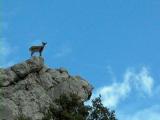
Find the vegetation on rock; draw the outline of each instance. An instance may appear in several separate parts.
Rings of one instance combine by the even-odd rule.
[[[84,105],[84,102],[80,101],[80,99],[77,95],[73,94],[71,94],[68,98],[66,95],[62,95],[59,99],[56,99],[56,100],[52,102],[56,104],[51,104],[48,110],[44,114],[44,116],[42,120],[52,120],[50,119],[57,120],[117,120],[115,116],[115,112],[114,111],[110,111],[107,107],[104,107],[101,100],[101,96],[98,97],[93,100],[92,101],[92,106],[88,106]],[[56,106],[58,107],[55,107]]]
[[[98,97],[92,100],[92,104],[89,116],[88,116],[87,120],[117,120],[115,116],[115,111],[111,111],[106,107],[104,107],[102,103],[101,96]]]
[[[72,94],[68,97],[65,95],[60,96],[60,98],[55,100],[54,102],[53,100],[53,104],[51,104],[49,108],[45,114],[44,113],[44,118],[41,120],[48,120],[52,119],[57,120],[86,120],[87,116],[88,116],[90,107],[84,105],[84,104],[77,95],[73,94]],[[55,106],[54,104],[55,102]]]
[[[14,120],[33,120],[31,118],[27,117],[23,114],[22,113],[18,115]]]

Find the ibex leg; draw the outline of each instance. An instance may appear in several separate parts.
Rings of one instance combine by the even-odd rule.
[[[33,56],[33,53],[35,52],[31,52],[31,56]]]
[[[40,56],[42,55],[42,52],[39,52]]]

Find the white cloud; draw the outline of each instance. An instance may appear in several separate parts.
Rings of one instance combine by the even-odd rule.
[[[102,101],[105,106],[112,107],[116,107],[120,101],[125,99],[133,89],[137,90],[138,92],[139,93],[147,95],[151,95],[152,93],[152,91],[154,80],[149,71],[146,67],[142,67],[138,72],[133,69],[127,69],[127,70],[124,75],[122,82],[114,82],[109,86],[105,86],[98,89],[93,97],[98,96],[100,93],[102,96]]]
[[[0,55],[3,57],[5,57],[11,53],[10,45],[6,42],[6,38],[1,38],[0,45]]]
[[[0,32],[7,30],[8,30],[9,26],[8,22],[0,21],[1,27]]]
[[[110,86],[106,86],[99,89],[96,94],[101,94],[102,96],[103,104],[106,106],[110,106],[114,107],[118,104],[119,100],[123,98],[124,99],[130,91],[131,88],[130,87],[128,82],[126,81],[122,82],[124,83],[114,83]]]
[[[113,71],[111,66],[108,65],[106,68],[108,74],[110,75],[113,82],[116,82],[116,77]]]
[[[160,118],[160,105],[155,105],[151,106],[151,107],[140,110],[139,110],[133,114],[125,113],[120,113],[118,116],[119,120],[159,120]]]
[[[11,54],[12,54],[14,53],[16,48],[10,45],[8,41],[7,42],[7,37],[3,35],[3,32],[7,32],[7,31],[10,27],[9,23],[8,21],[0,20],[1,27],[0,32],[1,33],[0,40],[0,67],[7,67],[13,64],[14,62],[14,60],[10,58],[9,58]],[[13,15],[13,11],[12,10],[12,14],[8,13],[2,12],[2,16],[5,17],[11,17]]]
[[[9,28],[9,23],[6,21],[0,20],[0,29],[1,27],[0,32],[1,38],[3,34],[2,35],[3,32],[8,30]]]
[[[7,41],[6,38],[0,38],[1,39],[0,42],[0,57],[1,55],[0,63],[0,67],[7,67],[13,64],[14,62],[14,60],[13,59],[9,59],[8,61],[8,58],[12,53],[14,51],[14,47],[13,46],[11,50],[11,47]]]
[[[146,67],[142,67],[140,71],[136,72],[134,69],[130,70],[129,68],[125,74],[125,79],[126,79],[130,82],[130,86],[133,87],[135,87],[137,91],[138,90],[140,92],[142,92],[148,95],[151,95],[154,82],[153,76],[152,78],[150,71],[149,73],[149,71]]]

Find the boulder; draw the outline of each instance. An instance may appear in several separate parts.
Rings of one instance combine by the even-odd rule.
[[[0,68],[0,120],[14,120],[14,119],[20,112],[24,114],[24,115],[33,119],[34,120],[41,120],[44,111],[50,104],[53,100],[58,98],[63,94],[69,95],[70,94],[76,94],[80,97],[82,101],[85,101],[89,99],[91,95],[93,87],[89,84],[86,80],[79,76],[74,76],[70,75],[68,71],[64,68],[60,68],[56,69],[47,67],[44,63],[44,59],[41,57],[32,57],[32,58],[21,63],[14,65],[9,68],[6,69]]]

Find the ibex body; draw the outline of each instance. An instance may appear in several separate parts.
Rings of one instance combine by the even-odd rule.
[[[29,49],[31,53],[31,57],[35,52],[39,52],[40,56],[42,55],[42,51],[43,51],[46,44],[48,44],[44,42],[43,41],[41,46],[31,46]]]

